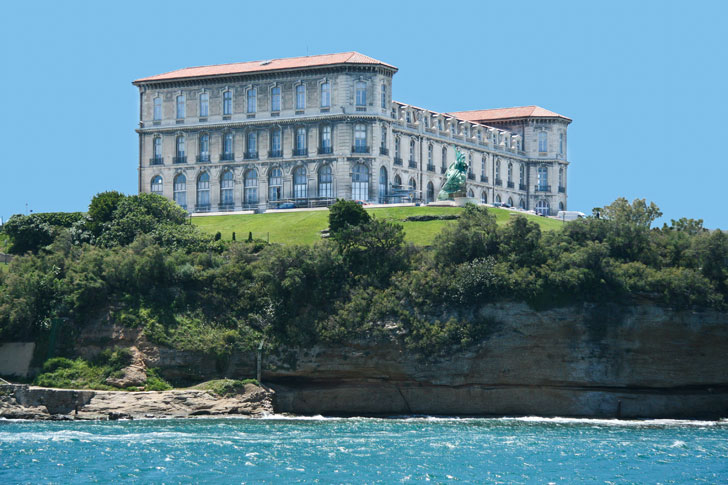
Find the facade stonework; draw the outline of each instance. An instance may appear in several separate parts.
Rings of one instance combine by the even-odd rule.
[[[538,107],[451,113],[439,113],[391,100],[392,82],[396,67],[356,53],[339,54],[186,69],[134,81],[140,92],[139,155],[139,192],[155,192],[176,201],[190,212],[228,211],[274,208],[293,202],[297,207],[327,205],[337,198],[386,203],[414,201],[432,203],[445,179],[445,168],[455,160],[455,147],[465,154],[470,166],[467,183],[468,195],[484,203],[500,203],[549,214],[566,209],[567,187],[566,133],[570,119]]]

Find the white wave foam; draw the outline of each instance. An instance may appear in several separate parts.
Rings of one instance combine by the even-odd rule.
[[[499,420],[508,421],[516,421],[530,423],[576,424],[592,424],[608,426],[657,426],[661,427],[680,426],[697,426],[702,427],[728,425],[728,423],[721,421],[704,421],[692,420],[670,419],[655,419],[635,420],[613,419],[583,418],[549,417],[528,416],[522,417],[494,418],[497,422]]]

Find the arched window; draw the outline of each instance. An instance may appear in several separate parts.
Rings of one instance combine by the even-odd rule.
[[[250,131],[247,136],[247,147],[246,158],[251,159],[258,158],[257,141],[257,131]]]
[[[153,120],[156,121],[160,121],[162,118],[162,98],[160,97],[155,97],[154,99],[153,110]]]
[[[519,163],[519,183],[521,186],[525,186],[525,165],[521,163],[520,165]],[[521,187],[521,190],[525,190],[525,187]]]
[[[560,201],[559,204],[559,210],[562,211],[566,209],[564,209],[564,205],[563,201]]]
[[[199,143],[199,149],[198,162],[210,162],[209,143],[209,134],[200,134]]]
[[[151,193],[159,195],[163,195],[163,180],[161,176],[157,175],[158,176],[153,177],[151,183]]]
[[[269,195],[268,200],[272,202],[282,200],[282,170],[279,168],[271,168],[269,175]]]
[[[514,206],[513,203],[513,199],[510,197],[509,196],[507,203],[509,207],[513,207]]]
[[[306,99],[305,85],[300,84],[295,87],[296,103],[296,109],[301,110],[305,109],[306,105]]]
[[[513,182],[513,163],[511,162],[508,163],[507,172],[507,180],[511,185]]]
[[[472,189],[468,189],[467,196],[470,198],[474,198],[474,193]]]
[[[199,103],[200,101],[199,112],[199,117],[207,117],[209,112],[209,94],[205,92],[200,94]]]
[[[434,190],[434,186],[432,182],[431,181],[427,183],[426,198],[426,203],[429,203],[434,201],[435,197]]]
[[[386,203],[386,198],[388,191],[388,175],[387,170],[384,166],[380,167],[379,186],[379,203]]]
[[[519,202],[519,208],[523,210],[527,209],[526,208],[526,205],[524,199],[520,199]]]
[[[546,216],[550,214],[550,208],[549,204],[546,200],[542,200],[537,203],[536,209],[536,213],[540,215]]]
[[[321,149],[320,153],[324,154],[328,154],[332,153],[332,138],[331,136],[332,130],[330,125],[325,125],[321,127],[320,136],[320,149]]]
[[[369,196],[369,176],[367,167],[362,164],[356,164],[352,173],[352,199],[354,200],[367,201]]]
[[[321,107],[326,108],[331,106],[331,93],[330,86],[331,86],[329,82],[325,82],[321,84]]]
[[[232,171],[229,170],[224,172],[221,178],[220,183],[220,205],[226,208],[230,208],[234,205],[233,192],[234,183]]]
[[[537,170],[538,180],[537,191],[549,191],[548,180],[548,168],[545,166],[540,166]]]
[[[247,113],[251,114],[256,113],[257,109],[257,90],[254,86],[247,91]]]
[[[414,178],[410,178],[408,186],[409,190],[409,199],[413,201],[417,199],[416,184],[415,180]]]
[[[496,195],[495,200],[495,202],[500,204],[501,203],[501,199],[500,195]]]
[[[254,205],[258,203],[258,174],[256,169],[251,169],[246,171],[244,177],[244,205],[249,206]]]
[[[354,128],[354,153],[368,153],[367,140],[367,134],[366,125],[362,124],[356,124]]]
[[[559,167],[558,179],[559,189],[561,191],[563,191],[564,185],[564,169],[563,167]]]
[[[210,204],[210,178],[208,172],[204,172],[198,177],[197,184],[197,211],[205,210],[209,210]]]
[[[186,209],[187,204],[186,197],[186,178],[184,174],[178,174],[174,179],[174,184],[173,188],[174,194],[174,201],[183,208]]]
[[[318,176],[318,196],[324,198],[333,198],[333,193],[332,182],[333,178],[332,173],[332,169],[330,165],[324,165],[319,169]]]
[[[186,144],[184,135],[178,135],[176,139],[176,153],[174,163],[186,163]]]
[[[394,184],[395,188],[401,189],[402,188],[402,184],[400,175],[398,174],[396,174],[394,180]]]
[[[232,92],[228,90],[223,93],[223,115],[231,115],[232,113]]]
[[[542,131],[538,133],[538,151],[544,153],[542,152],[547,152],[548,146],[548,144],[547,133]]]
[[[482,204],[486,204],[487,202],[487,194],[486,190],[483,190],[481,193],[481,202]]]
[[[270,151],[269,155],[271,158],[280,157],[282,156],[281,141],[281,129],[274,129],[271,131],[270,144]]]
[[[362,81],[358,81],[356,84],[356,106],[366,106],[366,82]]]
[[[271,89],[271,111],[276,112],[280,111],[281,107],[281,88],[276,86]]]
[[[185,96],[181,95],[180,95],[176,97],[176,118],[179,119],[184,119],[185,117]]]
[[[307,199],[307,183],[306,170],[304,166],[300,166],[295,169],[293,173],[294,195],[294,199]]]
[[[307,154],[306,141],[306,128],[301,127],[296,130],[295,149],[293,154],[299,156]]]
[[[223,155],[222,160],[234,160],[233,147],[233,133],[225,133],[223,139]]]

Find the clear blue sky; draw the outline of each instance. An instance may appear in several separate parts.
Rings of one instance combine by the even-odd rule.
[[[726,123],[728,81],[728,1],[533,1],[405,2],[401,1],[325,2],[266,2],[5,2],[0,20],[0,86],[3,97],[2,135],[5,139],[0,157],[0,216],[5,219],[28,208],[36,212],[85,210],[94,193],[112,189],[133,194],[137,188],[137,151],[138,93],[131,80],[181,67],[356,50],[400,67],[394,83],[394,99],[439,111],[491,108],[536,104],[574,119],[569,132],[569,208],[587,212],[620,196],[653,200],[663,209],[665,220],[682,217],[704,218],[707,227],[728,229]]]

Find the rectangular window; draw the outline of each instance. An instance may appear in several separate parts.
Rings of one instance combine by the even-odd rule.
[[[231,115],[232,113],[232,92],[230,91],[225,91],[223,94],[223,115]]]
[[[299,110],[305,109],[306,104],[305,101],[305,86],[302,84],[296,86],[295,90],[296,94],[296,109]]]
[[[367,147],[367,139],[366,126],[362,124],[356,124],[355,127],[355,151],[359,153],[365,152]]]
[[[247,113],[255,113],[257,109],[257,92],[256,88],[250,88],[247,93]]]
[[[366,106],[366,83],[362,81],[358,81],[356,84],[356,106]]]
[[[185,96],[181,95],[176,97],[176,118],[179,119],[184,119],[185,117]]]
[[[381,108],[386,109],[387,105],[387,89],[386,84],[382,84],[381,91]]]
[[[306,147],[306,132],[305,128],[300,128],[297,130],[296,137],[296,148],[300,150],[304,150]]]
[[[321,85],[321,107],[325,108],[330,107],[331,103],[330,83],[326,82]]]
[[[153,116],[153,120],[156,121],[160,121],[162,118],[162,99],[159,97],[155,98],[154,97]]]
[[[564,144],[564,134],[562,133],[560,133],[559,138],[559,154],[562,154],[563,156],[564,150],[563,148]]]
[[[324,153],[331,153],[331,127],[327,125],[322,127],[321,136],[321,147]]]
[[[538,151],[541,152],[547,152],[548,148],[546,147],[548,146],[547,139],[547,133],[543,132],[539,132],[538,137]]]
[[[271,90],[271,111],[274,112],[280,111],[281,107],[281,91],[280,87],[273,87]]]
[[[200,111],[199,116],[202,117],[207,117],[209,112],[209,94],[205,93],[201,93],[200,96]]]
[[[386,126],[382,126],[381,129],[381,147],[382,147],[386,148],[387,144],[387,130]]]
[[[271,156],[280,156],[281,150],[281,134],[280,130],[273,130],[271,137],[271,147],[270,147],[272,154]]]

